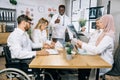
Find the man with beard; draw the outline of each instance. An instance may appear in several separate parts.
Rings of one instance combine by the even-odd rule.
[[[8,46],[11,53],[11,57],[15,59],[22,59],[22,63],[24,59],[24,63],[26,63],[26,66],[22,66],[21,64],[21,69],[24,70],[23,68],[25,68],[25,70],[27,66],[27,69],[29,68],[28,65],[30,63],[34,56],[39,55],[43,56],[48,55],[48,52],[44,51],[32,51],[32,47],[34,43],[33,44],[29,37],[27,33],[28,29],[29,30],[31,23],[32,19],[25,15],[20,15],[20,17],[19,15],[17,19],[18,25],[17,29],[16,27],[15,29],[10,35],[8,38],[7,42],[7,46]],[[37,75],[39,75],[40,71],[39,69],[34,69],[34,71],[35,71]],[[36,80],[40,80],[40,76],[38,76],[37,76]]]
[[[16,27],[15,29],[10,35],[8,38],[7,42],[7,46],[8,45],[11,52],[11,57],[14,58],[22,59],[27,58],[32,58],[33,56],[40,55],[48,55],[48,54],[46,51],[45,53],[38,51],[32,51],[32,47],[34,43],[33,44],[29,37],[26,31],[28,31],[30,27],[32,19],[25,15],[20,15],[20,17],[19,15],[17,19],[18,25],[17,29]]]

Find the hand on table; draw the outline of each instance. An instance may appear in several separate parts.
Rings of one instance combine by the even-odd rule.
[[[45,50],[42,50],[40,51],[36,51],[36,56],[46,56],[50,54]]]
[[[51,49],[55,48],[55,42],[51,42],[50,48],[53,48]]]
[[[43,48],[46,49],[50,49],[50,45],[46,43],[44,45],[43,43]]]
[[[80,48],[81,48],[82,44],[82,41],[81,40],[77,40],[77,42],[76,46]]]

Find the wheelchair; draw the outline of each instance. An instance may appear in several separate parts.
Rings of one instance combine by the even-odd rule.
[[[13,68],[5,68],[7,69],[0,70],[0,80],[31,80],[29,76],[24,72],[21,70]]]
[[[32,80],[44,80],[45,76],[45,74],[50,76],[51,80],[54,80],[51,74],[47,72],[46,73],[44,69],[33,69],[29,68],[29,63],[31,62],[34,57],[33,58],[21,59],[13,58],[11,57],[11,53],[8,46],[4,46],[3,49],[3,50],[5,54],[5,58],[6,62],[5,67],[8,68],[8,69],[2,70],[1,73],[5,72],[7,70],[7,73],[9,73],[10,73],[10,75],[13,75],[14,73],[14,77],[22,78],[17,76],[26,76],[25,73],[27,74],[27,77],[28,75],[31,79]],[[23,78],[25,79],[16,79],[19,80],[29,80],[28,77]],[[9,74],[8,74],[7,75],[8,79],[10,77],[9,76]],[[10,80],[15,80],[13,79],[9,79]],[[7,79],[2,79],[5,80],[7,80]],[[19,72],[20,75],[18,75]],[[1,79],[0,79],[1,80],[3,80]]]

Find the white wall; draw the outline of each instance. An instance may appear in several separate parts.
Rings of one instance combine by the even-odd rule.
[[[111,14],[113,15],[115,24],[116,32],[116,38],[117,42],[116,43],[116,47],[118,45],[118,41],[120,32],[120,0],[111,0]]]
[[[61,4],[66,4],[66,12],[70,18],[71,14],[71,6],[70,8],[71,2],[73,0],[15,0],[19,3],[16,5],[14,5],[10,4],[9,0],[0,0],[0,7],[7,8],[17,9],[17,16],[21,14],[21,11],[25,11],[26,9],[27,8],[32,9],[34,10],[30,12],[33,13],[34,17],[33,16],[34,20],[33,21],[34,25],[31,27],[33,28],[37,22],[39,18],[44,17],[48,19],[49,21],[50,19],[50,17],[48,17],[49,11],[48,13],[48,8],[52,8],[58,10],[58,5]],[[117,39],[116,44],[117,45],[118,40],[118,36],[120,32],[120,0],[111,0],[111,14],[113,15],[115,23],[116,31],[116,41]],[[105,6],[105,14],[106,12],[108,1],[109,0],[101,0],[101,1],[99,0],[91,0],[92,2],[91,6],[96,6],[96,4],[99,4],[99,6],[102,5],[100,6]],[[82,7],[80,8],[84,8],[84,7],[86,8],[85,4],[86,4],[90,1],[88,0],[89,1],[83,0],[80,1],[84,3],[81,4]],[[38,8],[42,9],[41,10],[41,12],[39,12]],[[96,3],[96,1],[100,2],[98,3]],[[54,12],[56,13],[59,11]],[[94,5],[93,3],[94,1]]]
[[[48,15],[50,12],[48,11],[48,7],[49,8],[56,10],[55,12],[54,10],[54,14],[55,13],[59,12],[57,10],[58,10],[58,6],[61,4],[65,4],[65,0],[15,0],[17,1],[17,5],[14,5],[10,4],[9,0],[0,0],[0,7],[6,8],[10,8],[18,10],[17,11],[17,16],[18,16],[24,13],[25,14],[28,7],[28,11],[30,12],[30,15],[33,19],[34,26],[33,24],[32,29],[36,24],[38,20],[42,17],[47,18],[49,20],[50,20],[50,16],[49,18]],[[53,12],[53,11],[52,10],[51,14]],[[32,15],[34,16],[31,16]]]
[[[66,13],[70,18],[71,16],[71,4],[72,0],[65,0],[66,8]]]
[[[111,0],[111,11],[110,9],[112,16],[113,14],[115,26],[116,30],[116,40],[115,47],[117,47],[118,43],[119,36],[120,30],[120,0]],[[102,0],[102,5],[106,7],[107,7],[108,1],[110,0]]]
[[[80,30],[78,21],[80,20],[78,19],[86,19],[87,21],[86,26],[85,26],[87,31],[90,32],[92,32],[91,26],[88,24],[92,24],[91,23],[89,20],[89,7],[96,7],[97,5],[97,0],[70,0],[73,1],[72,5],[73,3],[73,8],[72,12],[73,10],[72,15],[72,22],[75,27],[76,31],[79,31]]]

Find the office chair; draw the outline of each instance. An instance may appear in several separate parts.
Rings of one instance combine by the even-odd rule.
[[[114,62],[112,66],[112,69],[108,72],[101,78],[104,80],[106,80],[105,75],[114,76],[120,76],[120,34],[119,36],[119,42],[118,46],[115,51],[114,56]]]

